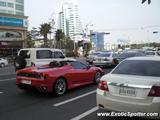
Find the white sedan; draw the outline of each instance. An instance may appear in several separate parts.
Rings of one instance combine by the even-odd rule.
[[[8,65],[8,61],[6,59],[0,58],[0,67],[4,67]]]
[[[123,61],[115,68],[108,74],[104,75],[101,79],[97,89],[97,105],[101,108],[114,111],[133,112],[155,113],[159,113],[160,116],[160,57],[132,57],[134,58],[129,58]]]

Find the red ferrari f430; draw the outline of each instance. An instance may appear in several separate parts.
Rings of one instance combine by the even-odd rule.
[[[81,62],[77,61],[62,61],[56,62],[58,61],[54,61],[49,64],[44,66],[38,67],[31,67],[27,68],[17,71],[16,82],[17,86],[21,89],[26,89],[35,88],[40,91],[45,92],[52,92],[59,96],[64,94],[68,89],[71,89],[80,86],[92,83],[98,83],[100,79],[100,78],[104,73],[102,69],[98,67],[90,66]]]

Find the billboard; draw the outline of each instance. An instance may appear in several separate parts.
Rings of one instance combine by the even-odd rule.
[[[18,18],[14,18],[8,17],[0,16],[0,26],[4,26],[17,27],[25,27],[25,25],[24,22],[25,24],[24,19]]]

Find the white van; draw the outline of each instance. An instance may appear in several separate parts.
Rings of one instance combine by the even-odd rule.
[[[39,66],[47,64],[49,64],[51,61],[56,60],[58,61],[64,59],[69,59],[70,61],[70,58],[66,58],[64,54],[60,49],[46,48],[24,48],[26,49],[21,49],[18,53],[18,55],[22,54],[26,56],[25,57],[27,64],[26,66],[28,67],[31,66]],[[71,59],[74,60],[76,59]]]

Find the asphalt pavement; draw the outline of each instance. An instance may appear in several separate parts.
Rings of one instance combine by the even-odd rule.
[[[45,93],[40,93],[36,91],[24,91],[19,89],[15,84],[15,76],[14,67],[12,66],[8,66],[10,67],[0,68],[0,120],[76,120],[80,119],[85,120],[112,120],[114,119],[119,120],[123,118],[99,117],[98,118],[97,113],[105,112],[104,110],[100,110],[96,105],[96,91],[97,85],[92,85],[94,84],[88,85],[70,90],[64,95],[60,97],[56,97],[51,94]],[[109,69],[104,69],[105,73],[108,73],[113,68],[107,68]]]

